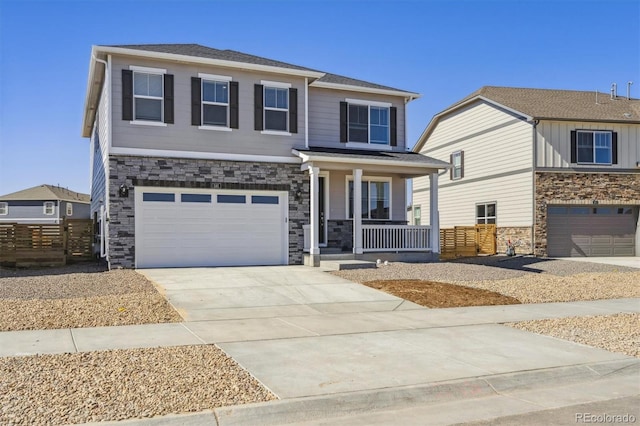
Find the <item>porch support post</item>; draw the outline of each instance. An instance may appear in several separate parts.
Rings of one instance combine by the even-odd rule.
[[[310,263],[309,261],[310,266],[320,266],[319,236],[319,167],[309,167],[310,185]]]
[[[353,172],[353,254],[363,254],[362,217],[362,202],[361,204],[362,196],[362,169],[354,169]]]
[[[432,253],[436,254],[440,254],[440,241],[439,234],[440,236],[439,219],[438,194],[438,173],[436,172],[430,174],[430,183],[429,187],[430,193],[430,216],[431,238],[431,243]]]

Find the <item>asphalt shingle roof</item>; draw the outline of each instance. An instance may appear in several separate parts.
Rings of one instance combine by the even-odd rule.
[[[615,99],[611,99],[609,93],[599,93],[596,101],[596,91],[582,91],[547,89],[516,88],[510,87],[485,86],[446,109],[448,110],[478,96],[482,96],[507,107],[537,119],[585,120],[594,121],[640,122],[640,99],[629,99],[619,96]]]
[[[355,160],[360,159],[370,159],[407,162],[408,163],[423,163],[426,165],[440,165],[445,168],[449,163],[417,153],[413,152],[374,151],[370,150],[342,149],[337,148],[311,147],[307,149],[296,149],[301,153],[320,154],[324,157],[346,158],[350,158]]]
[[[231,50],[221,50],[197,44],[138,44],[134,45],[112,45],[104,47],[111,47],[181,55],[228,61],[258,65],[270,66],[288,69],[324,73],[326,74],[317,80],[322,82],[385,90],[408,92],[404,90],[330,73],[275,60]]]
[[[0,196],[0,201],[17,201],[32,200],[36,201],[41,200],[56,200],[86,203],[90,203],[90,196],[87,194],[80,193],[64,188],[56,186],[43,184],[39,186],[34,187],[8,194]]]

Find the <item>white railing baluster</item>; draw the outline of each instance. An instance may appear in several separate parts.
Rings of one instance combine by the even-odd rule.
[[[430,242],[430,234],[431,230],[429,226],[403,225],[373,225],[363,224],[363,251],[367,252],[398,251],[431,251]]]

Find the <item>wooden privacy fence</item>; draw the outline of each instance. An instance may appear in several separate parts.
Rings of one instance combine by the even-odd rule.
[[[473,226],[460,226],[440,230],[440,240],[441,258],[447,259],[459,257],[471,257],[479,255],[492,255],[497,253],[496,224],[482,224]]]
[[[59,224],[28,224],[6,223],[0,224],[0,264],[7,264],[18,267],[40,265],[62,265],[75,261],[88,260],[92,258],[93,230],[93,220],[77,219],[68,219]]]

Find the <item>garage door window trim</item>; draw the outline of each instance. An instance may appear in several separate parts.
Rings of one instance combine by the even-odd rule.
[[[217,195],[217,203],[220,204],[246,204],[246,196],[244,195],[228,195],[221,194]]]
[[[181,195],[181,202],[184,203],[210,203],[212,202],[212,198],[210,194],[196,194],[184,193],[182,194]]]
[[[175,202],[175,193],[163,193],[147,192],[143,192],[143,202]]]

